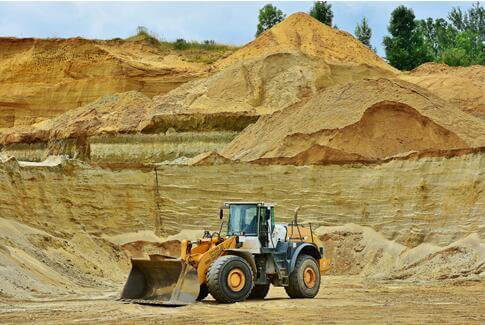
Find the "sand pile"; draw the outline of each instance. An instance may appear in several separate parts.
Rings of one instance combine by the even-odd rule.
[[[155,242],[139,240],[140,241],[135,241],[126,243],[120,246],[126,252],[128,256],[132,258],[143,259],[149,259],[149,255],[158,255],[174,257],[179,257],[181,250],[181,242],[178,240],[169,240],[162,242]]]
[[[104,41],[77,38],[67,39],[34,39],[0,38],[0,102],[0,128],[31,124],[46,118],[57,116],[67,110],[87,104],[102,96],[132,90],[139,91],[150,97],[168,92],[183,83],[198,77],[207,75],[207,64],[199,62],[187,62],[182,55],[161,50],[144,42]]]
[[[451,67],[444,64],[431,63],[427,63],[410,72],[400,75],[401,79],[414,83],[430,91],[460,108],[465,111],[480,117],[485,118],[485,66],[481,66],[477,65],[468,67]]]
[[[264,115],[296,104],[312,95],[319,89],[366,78],[394,76],[397,72],[374,53],[349,34],[326,26],[303,12],[292,15],[225,59],[218,61],[215,65],[219,72],[207,78],[188,83],[166,95],[155,98],[154,108],[161,114],[192,112],[212,113],[223,112],[237,112],[255,115]]]
[[[11,220],[0,218],[0,300],[36,300],[77,298],[88,297],[94,293],[98,295],[100,291],[106,291],[108,295],[119,291],[125,281],[131,266],[128,258],[148,258],[148,254],[157,254],[175,257],[180,256],[180,244],[182,239],[196,240],[202,236],[203,230],[185,230],[166,239],[158,237],[151,231],[141,231],[102,237],[84,232],[81,227],[61,228],[52,229],[48,231],[42,230]]]
[[[295,104],[325,85],[324,76],[330,74],[323,61],[313,60],[296,52],[291,53],[276,53],[257,59],[251,59],[236,63],[205,79],[190,82],[164,96],[154,98],[154,106],[159,114],[188,113],[203,113],[207,114],[225,112],[257,115],[268,114],[285,107]]]
[[[132,92],[123,93],[103,97],[87,105],[66,112],[55,118],[46,120],[30,126],[22,126],[13,128],[6,132],[0,140],[0,143],[7,145],[13,143],[21,143],[44,142],[72,138],[82,139],[93,135],[134,132],[138,129],[139,123],[148,117],[147,106],[151,99],[142,94],[134,91]]]
[[[79,229],[66,233],[58,229],[51,234],[11,220],[0,218],[0,263],[1,267],[0,278],[0,299],[35,300],[36,299],[58,299],[62,297],[75,296],[79,297],[94,289],[112,290],[118,288],[123,281],[129,268],[128,260],[125,254],[117,247],[102,239],[91,236]]]
[[[267,55],[271,53],[278,53],[290,51],[296,51],[313,58],[319,58],[328,63],[334,63],[374,67],[392,73],[397,73],[398,71],[389,65],[372,51],[357,40],[349,33],[333,28],[321,23],[307,14],[302,12],[293,14],[283,21],[261,35],[256,39],[234,53],[228,57],[217,62],[215,66],[224,67],[234,63]]]
[[[316,230],[326,249],[326,256],[332,260],[329,274],[343,274],[360,275],[375,279],[395,279],[428,281],[433,280],[460,279],[479,279],[485,277],[485,246],[476,233],[472,234],[447,246],[443,247],[423,243],[415,247],[407,247],[385,238],[373,229],[352,224],[342,226],[322,227]]]
[[[148,259],[150,254],[156,254],[176,257],[180,256],[180,247],[181,241],[174,239],[168,239],[157,236],[153,231],[147,230],[143,230],[135,232],[125,233],[109,236],[102,236],[107,240],[116,245],[119,245],[130,258],[144,258]]]
[[[442,99],[419,87],[403,81],[383,79],[358,81],[341,86],[329,88],[316,94],[302,107],[285,109],[270,116],[261,117],[257,122],[246,129],[225,148],[222,155],[231,159],[239,159],[243,161],[257,161],[263,163],[285,163],[298,164],[358,161],[373,161],[413,151],[436,150],[446,150],[458,148],[480,147],[485,145],[485,123],[480,119],[459,110]]]

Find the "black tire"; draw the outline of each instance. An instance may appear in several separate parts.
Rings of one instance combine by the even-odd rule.
[[[242,257],[231,255],[225,255],[227,256],[222,256],[215,260],[208,270],[207,277],[207,283],[209,291],[216,301],[223,303],[232,303],[245,300],[249,295],[253,287],[253,274],[250,266]],[[241,288],[235,291],[228,285],[228,278],[231,271],[239,274],[243,274],[244,278],[244,282],[241,284]]]
[[[312,298],[316,296],[319,290],[321,277],[319,267],[317,261],[311,256],[304,254],[299,256],[298,256],[296,264],[294,269],[290,275],[289,280],[289,285],[285,287],[286,292],[290,298]],[[315,276],[313,284],[310,288],[307,284],[304,279],[304,272],[314,273]],[[309,267],[312,270],[308,270]]]
[[[270,284],[267,284],[263,285],[254,285],[253,289],[247,299],[264,299],[266,296],[270,288]]]
[[[209,293],[209,290],[206,283],[200,285],[200,289],[198,297],[197,296],[196,301],[201,301],[207,297]]]

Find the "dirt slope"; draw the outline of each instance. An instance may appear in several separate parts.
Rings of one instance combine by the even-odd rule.
[[[56,116],[69,109],[84,105],[104,95],[131,90],[137,90],[148,96],[163,94],[185,82],[206,74],[207,64],[184,61],[182,57],[174,53],[166,52],[142,42],[109,41],[89,40],[79,38],[65,39],[34,39],[0,38],[0,128],[30,124],[46,118]]]
[[[347,224],[342,226],[322,227],[317,229],[316,232],[326,248],[327,257],[331,259],[331,267],[328,274],[342,274],[359,275],[376,279],[437,280],[460,279],[467,278],[474,280],[485,277],[485,245],[476,233],[470,235],[446,246],[440,246],[424,243],[412,248],[387,239],[371,228],[352,224]]]
[[[268,114],[296,104],[306,99],[320,89],[365,78],[390,77],[395,76],[398,72],[348,33],[333,29],[321,23],[304,13],[296,13],[286,19],[226,58],[216,62],[215,67],[219,72],[205,79],[188,83],[164,96],[155,98],[154,105],[159,114],[166,114],[176,112],[239,112],[247,114],[260,115]]]
[[[97,134],[123,133],[136,131],[140,122],[147,118],[148,114],[146,110],[150,99],[144,95],[138,92],[130,92],[105,96],[87,105],[74,109],[68,111],[54,118],[45,120],[30,126],[19,126],[8,130],[3,137],[0,137],[0,142],[4,144],[17,143],[24,143],[43,142],[71,138],[82,139]]]
[[[289,108],[267,117],[263,117],[245,130],[227,146],[222,154],[228,158],[249,161],[265,158],[291,157],[312,149],[314,155],[329,155],[335,161],[348,160],[353,157],[358,160],[378,159],[413,151],[476,147],[485,146],[485,125],[482,120],[459,110],[445,101],[423,89],[407,82],[397,80],[380,79],[359,81],[321,91],[300,108]],[[311,160],[313,155],[306,155],[306,159]]]
[[[308,56],[322,59],[328,63],[342,63],[354,65],[362,65],[374,67],[393,73],[399,72],[389,65],[372,51],[357,40],[349,33],[333,28],[321,23],[307,14],[300,12],[291,15],[286,19],[261,35],[256,39],[234,53],[228,57],[217,62],[216,66],[223,67],[239,61],[256,58],[262,56],[272,53],[277,53],[291,51],[298,51]]]
[[[0,263],[2,267],[0,274],[0,300],[5,299],[33,300],[40,299],[60,299],[72,296],[80,297],[87,294],[95,288],[108,291],[118,287],[122,282],[129,267],[127,257],[119,248],[105,240],[91,236],[84,232],[80,228],[72,229],[67,233],[52,226],[51,233],[11,220],[0,218]]]
[[[468,67],[451,67],[444,64],[427,63],[410,72],[400,75],[401,79],[414,83],[428,90],[455,105],[465,111],[480,117],[485,118],[485,66],[481,66],[477,65]]]

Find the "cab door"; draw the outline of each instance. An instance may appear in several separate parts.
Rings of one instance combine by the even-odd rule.
[[[264,207],[259,207],[259,227],[258,236],[261,243],[262,247],[268,247],[269,243],[269,239],[271,228],[270,229],[271,216],[271,212],[270,208],[266,207],[262,206]]]

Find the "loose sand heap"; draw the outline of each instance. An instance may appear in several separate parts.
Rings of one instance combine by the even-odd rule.
[[[485,66],[476,65],[468,67],[450,67],[444,64],[428,63],[400,76],[401,79],[414,83],[430,91],[460,108],[465,111],[480,117],[485,118]]]
[[[442,99],[419,87],[403,81],[386,79],[358,81],[341,86],[330,88],[317,94],[302,107],[285,109],[270,116],[263,117],[246,129],[222,151],[223,156],[244,161],[257,161],[261,163],[285,163],[298,164],[359,161],[373,161],[396,155],[414,151],[455,149],[459,148],[480,147],[485,145],[485,123],[480,119],[459,110]]]
[[[34,300],[39,299],[58,299],[71,296],[79,297],[95,288],[109,290],[116,288],[123,282],[129,267],[128,260],[125,254],[121,249],[105,240],[87,234],[80,229],[72,229],[69,233],[53,230],[51,234],[14,221],[0,218],[0,263],[1,267],[0,278],[0,299]]]
[[[148,258],[148,254],[158,254],[175,257],[180,255],[180,239],[190,239],[195,240],[201,236],[203,231],[185,231],[165,239],[159,237],[150,231],[142,231],[101,237],[81,231],[81,227],[61,230],[45,223],[45,227],[50,228],[48,232],[14,221],[0,218],[0,300],[30,300],[63,299],[89,297],[90,293],[104,290],[110,293],[119,292],[130,270],[129,257]]]
[[[256,115],[267,114],[297,103],[320,88],[331,83],[330,76],[330,71],[324,61],[311,59],[297,52],[271,54],[257,59],[250,59],[232,64],[221,71],[207,78],[190,82],[164,96],[154,98],[153,105],[158,114],[191,113],[203,113],[207,114],[225,112]]]
[[[326,248],[326,256],[331,259],[331,267],[328,274],[348,274],[359,275],[376,279],[429,280],[468,279],[472,280],[483,279],[485,275],[485,245],[477,234],[472,234],[445,247],[441,247],[425,243],[415,247],[407,247],[387,239],[371,228],[359,226],[354,224],[348,224],[343,226],[325,227],[318,228],[316,232]]]
[[[63,39],[32,39],[0,38],[0,122],[0,128],[31,124],[41,120],[59,115],[67,110],[87,104],[102,96],[132,90],[139,91],[150,97],[168,92],[183,83],[198,77],[207,75],[208,64],[199,62],[187,62],[181,54],[162,50],[143,41],[131,42],[116,40],[110,41],[88,40],[79,38]]]
[[[399,71],[390,66],[381,58],[347,32],[332,28],[322,23],[305,13],[300,12],[291,15],[286,19],[260,35],[258,38],[251,42],[228,57],[217,62],[215,66],[224,67],[234,63],[267,55],[271,53],[277,53],[291,51],[296,51],[313,58],[319,58],[328,63],[332,63],[367,66],[397,74]]]
[[[140,122],[146,119],[148,115],[147,110],[147,105],[151,100],[140,92],[130,92],[106,96],[92,103],[66,112],[53,119],[49,119],[31,126],[22,126],[10,129],[0,140],[1,144],[44,142],[72,138],[84,138],[95,135],[134,132],[139,129]]]
[[[205,166],[220,165],[237,163],[233,161],[224,157],[218,153],[214,151],[209,151],[207,152],[203,152],[191,158],[187,157],[180,157],[173,160],[168,160],[161,163],[156,164],[157,166],[172,165],[198,166]]]
[[[225,59],[216,62],[215,67],[221,71],[205,79],[187,83],[166,96],[155,98],[155,106],[160,113],[201,112],[207,113],[224,112],[238,112],[259,115],[268,114],[296,104],[314,93],[319,89],[360,79],[375,77],[393,77],[399,72],[390,66],[368,48],[349,34],[326,26],[305,13],[297,13],[292,15]]]

